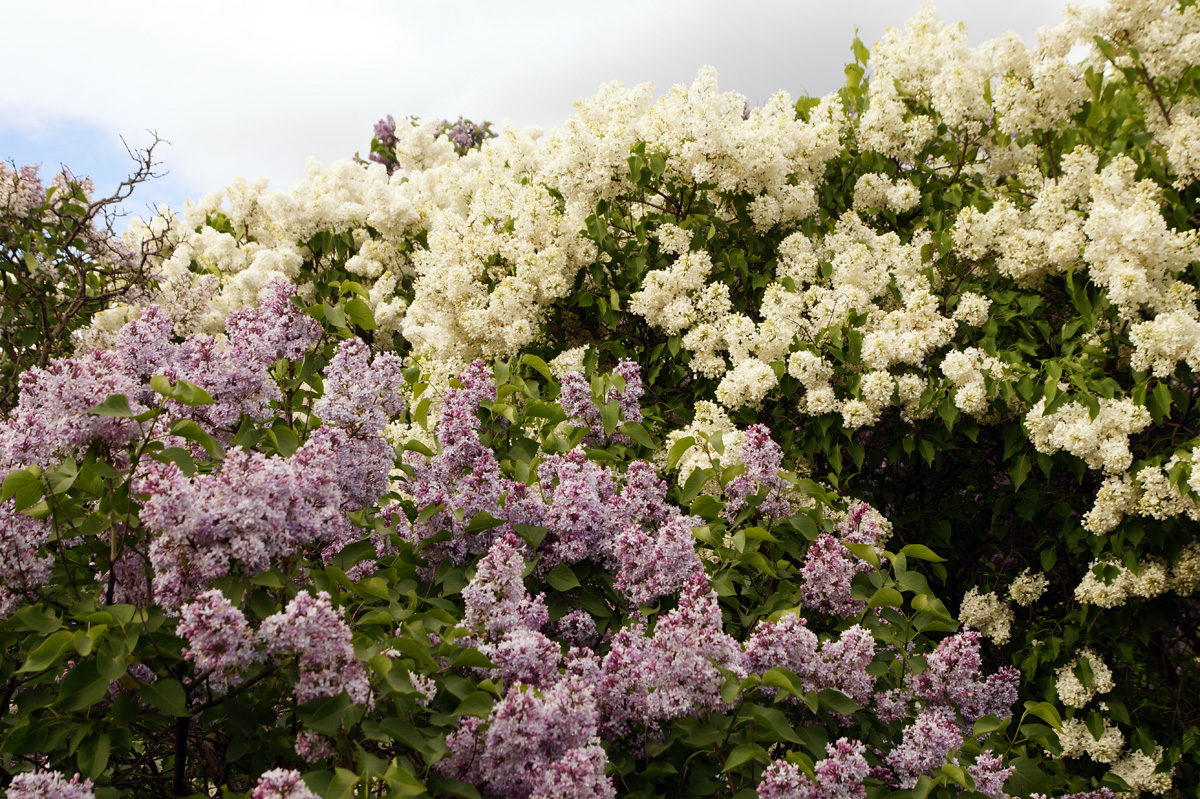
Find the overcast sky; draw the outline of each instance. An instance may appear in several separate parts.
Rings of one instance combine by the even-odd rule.
[[[141,188],[127,205],[136,213],[161,202],[180,209],[182,201],[228,184],[236,176],[270,178],[272,187],[287,187],[301,175],[309,155],[325,163],[368,149],[373,123],[381,117],[467,118],[551,129],[569,117],[573,104],[607,81],[653,82],[660,93],[676,83],[690,83],[703,64],[717,67],[723,90],[740,90],[754,106],[779,90],[820,95],[840,87],[855,29],[868,46],[916,13],[919,0],[691,0],[526,1],[434,3],[405,0],[149,2],[145,0],[4,0],[5,42],[0,55],[0,158],[41,165],[45,176],[66,164],[107,192],[126,174],[130,164],[120,138],[137,148],[150,143],[149,129],[171,143],[156,153],[170,175]],[[1059,22],[1063,0],[944,0],[937,4],[942,20],[966,22],[972,46],[1012,29],[1031,43],[1038,28]]]

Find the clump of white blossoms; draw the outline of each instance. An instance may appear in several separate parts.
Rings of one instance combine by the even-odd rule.
[[[1059,742],[1062,748],[1059,758],[1078,758],[1086,754],[1094,761],[1100,763],[1113,763],[1121,754],[1124,747],[1125,737],[1118,727],[1112,724],[1108,719],[1104,719],[1104,727],[1100,739],[1095,738],[1085,722],[1079,718],[1063,719],[1062,728],[1058,733]]]
[[[1085,461],[1089,468],[1119,475],[1132,465],[1133,456],[1129,448],[1129,436],[1145,429],[1151,423],[1151,414],[1145,407],[1127,399],[1098,398],[1099,411],[1094,419],[1087,405],[1074,401],[1068,402],[1050,414],[1044,414],[1047,401],[1043,397],[1026,413],[1025,422],[1031,441],[1039,453],[1050,454],[1065,450]],[[1060,384],[1059,391],[1066,391],[1066,384]]]
[[[1036,573],[1027,568],[1015,578],[1009,588],[1009,595],[1012,600],[1025,607],[1030,606],[1042,596],[1049,584],[1046,575],[1040,572]]]
[[[1142,791],[1157,794],[1164,794],[1172,788],[1175,766],[1164,772],[1156,772],[1162,762],[1164,751],[1163,746],[1156,746],[1152,755],[1148,756],[1138,749],[1133,749],[1112,767],[1111,773],[1122,778],[1135,792]]]
[[[1140,564],[1137,573],[1122,564],[1099,560],[1094,561],[1074,592],[1075,598],[1082,603],[1094,604],[1102,608],[1113,608],[1124,604],[1131,597],[1149,598],[1157,596],[1170,589],[1171,581],[1166,565],[1155,558]],[[1109,580],[1095,572],[1117,572]]]
[[[964,595],[959,612],[959,618],[964,625],[975,629],[998,644],[1004,644],[1011,638],[1011,627],[1014,617],[1011,607],[997,596],[995,592],[981,592],[977,587],[973,587]]]
[[[1084,649],[1076,660],[1058,670],[1056,688],[1058,697],[1064,704],[1077,708],[1083,708],[1095,695],[1108,693],[1114,686],[1111,671],[1096,652],[1090,649]],[[1079,663],[1085,659],[1092,674],[1091,685],[1086,687],[1074,673]]]

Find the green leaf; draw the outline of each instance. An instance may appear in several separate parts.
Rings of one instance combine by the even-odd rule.
[[[685,436],[676,441],[671,447],[668,452],[667,463],[666,467],[668,471],[675,469],[679,461],[688,450],[696,444],[695,438],[691,436]]]
[[[1010,477],[1013,483],[1014,491],[1019,489],[1024,482],[1031,468],[1031,462],[1027,455],[1022,454],[1015,458],[1013,464],[1010,468]]]
[[[297,716],[302,724],[307,728],[324,735],[333,736],[350,729],[360,720],[365,710],[364,706],[354,704],[347,693],[343,691],[334,696],[318,698],[301,705],[297,711]]]
[[[108,396],[105,401],[87,410],[87,413],[107,417],[132,418],[136,415],[130,407],[128,399],[122,394],[114,394]]]
[[[903,596],[893,588],[885,586],[880,588],[872,595],[868,601],[868,608],[872,608],[884,606],[899,607],[903,607]]]
[[[469,716],[481,718],[487,718],[493,709],[494,697],[486,691],[476,691],[462,700],[458,707],[451,715],[456,716]]]
[[[176,717],[190,717],[191,715],[187,708],[185,692],[179,680],[172,678],[161,678],[153,683],[143,684],[140,688],[140,694],[143,700],[167,714]]]
[[[580,587],[581,584],[569,565],[565,563],[560,563],[547,575],[545,579],[547,583],[556,590],[564,592]]]
[[[364,330],[377,330],[378,326],[374,318],[373,312],[368,304],[362,299],[358,297],[353,297],[345,303],[345,312],[350,321],[359,327]]]
[[[55,664],[66,649],[73,646],[74,634],[67,630],[60,630],[52,634],[28,655],[18,673],[41,671]]]
[[[346,328],[346,317],[344,309],[341,305],[331,306],[327,303],[322,303],[325,310],[325,320],[337,328]]]
[[[546,528],[537,526],[521,524],[514,524],[513,528],[516,533],[529,544],[531,548],[536,549],[544,539],[548,532]]]
[[[1062,727],[1062,720],[1057,710],[1053,705],[1046,702],[1035,702],[1027,701],[1024,705],[1026,713],[1037,716],[1045,721],[1049,724],[1057,731],[1061,731]]]
[[[37,503],[43,497],[43,486],[41,481],[42,471],[38,466],[34,465],[10,472],[4,479],[0,489],[0,502],[6,501],[10,498],[15,497],[15,510],[20,511]]]
[[[171,433],[198,444],[213,458],[219,458],[221,454],[221,447],[214,439],[195,422],[189,419],[178,419],[170,427]]]
[[[993,715],[985,715],[976,721],[973,727],[971,735],[976,738],[1003,730],[1007,728],[1008,722],[1000,719]]]
[[[69,712],[75,712],[90,708],[107,695],[110,679],[99,673],[95,660],[86,660],[70,669],[60,683],[59,697],[55,704],[56,708]]]
[[[553,381],[554,379],[549,367],[543,359],[535,355],[529,354],[525,354],[521,356],[521,363],[531,367],[549,381]]]
[[[874,568],[879,569],[881,565],[880,557],[875,547],[869,544],[862,543],[842,542],[846,548],[859,557],[871,564]]]
[[[946,559],[939,556],[926,546],[921,544],[908,544],[902,548],[898,554],[927,561],[936,562],[945,562]]]
[[[644,428],[640,423],[632,422],[626,422],[619,427],[621,431],[642,446],[651,449],[655,449],[655,444]]]
[[[848,716],[862,708],[845,694],[833,689],[823,689],[817,693],[819,705],[841,715]]]
[[[747,743],[736,746],[725,761],[723,772],[727,772],[743,764],[752,760],[765,763],[770,761],[765,749],[757,744]]]

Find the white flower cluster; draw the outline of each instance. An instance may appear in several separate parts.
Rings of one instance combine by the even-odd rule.
[[[1156,794],[1164,794],[1172,788],[1175,766],[1164,772],[1157,772],[1163,758],[1163,747],[1157,746],[1152,756],[1148,756],[1138,749],[1133,749],[1111,768],[1111,773],[1122,778],[1135,792],[1148,792]]]
[[[1136,181],[1137,164],[1123,154],[1110,162],[1092,182],[1093,203],[1083,230],[1088,240],[1084,250],[1084,258],[1089,266],[1092,281],[1107,289],[1109,299],[1127,319],[1140,320],[1143,308],[1156,312],[1173,310],[1176,303],[1172,296],[1175,275],[1200,257],[1195,231],[1177,232],[1169,229],[1160,209],[1161,193],[1156,184],[1148,180]]]
[[[1056,687],[1058,697],[1064,704],[1077,708],[1083,708],[1095,695],[1108,693],[1114,686],[1111,671],[1095,651],[1085,648],[1077,659],[1071,663],[1058,669]],[[1075,666],[1083,659],[1087,660],[1092,673],[1091,687],[1084,686],[1074,673]]]
[[[1035,602],[1043,595],[1049,584],[1048,580],[1044,573],[1034,573],[1031,569],[1027,568],[1015,578],[1009,588],[1009,595],[1012,600],[1025,607],[1031,606]]]
[[[920,202],[920,193],[910,181],[902,178],[894,181],[879,173],[866,173],[859,178],[855,186],[853,204],[854,210],[864,214],[869,214],[869,209],[873,209],[903,213],[909,211]]]
[[[1003,379],[1009,374],[1006,365],[996,358],[975,347],[969,347],[960,351],[952,351],[947,354],[941,365],[941,370],[955,387],[954,400],[956,406],[965,413],[975,416],[982,416],[987,412],[989,395],[985,378],[989,377],[994,380]]]
[[[959,619],[965,625],[975,629],[998,644],[1005,644],[1011,636],[1011,627],[1014,617],[1011,607],[997,596],[995,592],[980,592],[977,587],[973,587],[964,595],[959,611]]]
[[[1150,424],[1151,416],[1146,408],[1128,399],[1098,399],[1099,412],[1093,420],[1087,406],[1075,401],[1067,402],[1051,414],[1043,414],[1047,402],[1042,397],[1024,417],[1031,441],[1039,453],[1050,454],[1065,450],[1085,461],[1089,468],[1103,471],[1110,475],[1122,473],[1130,467],[1133,457],[1129,447],[1129,436],[1141,432]],[[1066,385],[1059,383],[1059,391],[1067,390]]]
[[[719,476],[722,469],[739,463],[744,434],[737,429],[721,407],[711,402],[701,401],[696,404],[694,418],[691,424],[669,433],[659,456],[663,460],[679,440],[690,437],[696,442],[684,452],[676,464],[679,485],[683,486],[693,471],[697,469],[711,469]],[[722,490],[718,479],[716,475],[707,482],[702,490],[718,496]],[[722,450],[718,451],[714,443],[719,433]]]
[[[1094,737],[1084,721],[1077,717],[1063,720],[1062,729],[1057,733],[1062,750],[1060,758],[1078,758],[1087,755],[1094,761],[1100,763],[1113,763],[1121,754],[1124,748],[1125,738],[1120,729],[1105,718],[1103,732],[1099,740]]]
[[[1084,577],[1076,588],[1074,594],[1077,601],[1105,608],[1113,608],[1124,604],[1131,597],[1152,598],[1169,590],[1171,586],[1170,574],[1166,564],[1155,558],[1140,564],[1137,573],[1122,564],[1101,560],[1093,561]],[[1108,581],[1095,573],[1098,569],[1102,572],[1116,570],[1117,574]]]
[[[1151,371],[1156,377],[1165,378],[1173,373],[1180,362],[1185,362],[1194,371],[1200,371],[1200,321],[1194,304],[1190,309],[1173,311],[1159,314],[1152,320],[1134,324],[1129,332],[1135,348],[1131,358],[1131,367],[1140,371]]]

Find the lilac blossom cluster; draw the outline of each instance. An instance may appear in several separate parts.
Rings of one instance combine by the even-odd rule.
[[[0,618],[7,618],[22,600],[27,599],[33,591],[50,580],[53,558],[49,555],[39,553],[39,548],[47,541],[52,529],[48,520],[40,520],[15,511],[15,500],[10,499],[0,504]]]
[[[572,423],[578,426],[589,428],[590,432],[585,436],[582,443],[587,446],[602,447],[610,441],[617,443],[629,443],[629,437],[618,430],[610,436],[605,433],[600,409],[593,398],[591,386],[583,373],[571,372],[562,376],[560,404]],[[604,404],[618,402],[618,425],[629,422],[640,423],[643,418],[640,407],[640,400],[644,392],[641,380],[640,368],[636,362],[626,359],[620,361],[613,371],[624,382],[624,389],[610,388],[604,398]]]
[[[927,668],[914,678],[910,675],[908,682],[915,695],[929,705],[957,708],[968,726],[986,714],[1008,719],[1017,696],[1017,688],[1020,678],[1019,670],[1010,666],[1001,669],[985,678],[982,673],[979,646],[980,634],[972,630],[966,630],[943,640],[926,658]]]
[[[743,510],[750,505],[749,497],[762,496],[756,507],[757,514],[766,521],[777,521],[791,516],[791,507],[784,495],[785,487],[781,477],[782,451],[778,444],[771,439],[769,430],[765,425],[755,424],[746,429],[740,459],[745,468],[725,489],[726,505],[724,511],[725,518],[732,524]]]
[[[395,463],[395,454],[383,433],[388,420],[403,412],[404,404],[399,391],[404,384],[402,358],[391,353],[378,353],[372,359],[369,347],[357,337],[340,343],[324,374],[324,395],[314,404],[314,412],[325,424],[315,435],[330,437],[330,449],[336,454],[338,483],[348,510],[356,510],[371,505],[386,492],[390,473]]]
[[[248,575],[268,569],[271,559],[288,557],[309,543],[342,541],[346,524],[337,483],[336,458],[329,439],[314,436],[289,459],[231,447],[217,472],[187,477],[176,463],[151,462],[133,486],[136,493],[148,495],[142,510],[141,521],[156,536],[150,544],[149,557],[154,570],[153,587],[155,601],[167,608],[176,608],[201,587],[238,569]]]
[[[472,718],[465,719],[460,729],[446,737],[449,755],[435,766],[446,775],[476,784],[487,799],[612,799],[616,795],[611,779],[603,773],[608,760],[598,734],[598,710],[592,686],[568,677],[541,691],[518,682],[508,689],[485,722]]]
[[[14,776],[7,789],[7,799],[95,799],[91,779],[81,779],[79,773],[68,779],[56,772],[41,771],[39,772],[26,772]]]
[[[904,729],[901,742],[888,753],[886,759],[901,787],[912,788],[920,777],[947,762],[949,754],[961,746],[964,739],[964,733],[951,711],[943,707],[935,707],[919,714],[913,723]]]
[[[191,661],[202,675],[206,674],[209,686],[216,694],[224,694],[231,687],[240,683],[242,673],[251,665],[261,659],[261,653],[255,648],[255,638],[243,613],[230,602],[221,591],[214,589],[199,595],[195,600],[182,607],[176,633],[189,643],[182,652],[185,659]]]
[[[557,645],[540,631],[549,617],[543,594],[531,598],[526,592],[522,576],[525,568],[522,541],[510,533],[499,538],[478,565],[475,576],[462,592],[465,605],[463,625],[470,633],[462,642],[474,646],[491,659],[505,683],[517,681],[532,685],[547,685],[556,675],[562,653]]]
[[[624,475],[588,459],[582,448],[542,457],[535,489],[501,476],[494,454],[481,443],[478,409],[485,400],[494,400],[496,390],[486,366],[477,360],[459,378],[459,385],[448,390],[443,400],[437,434],[441,451],[426,463],[418,463],[408,487],[419,506],[442,505],[442,509],[412,526],[412,540],[418,544],[447,528],[452,538],[428,545],[424,553],[432,561],[462,562],[468,555],[487,551],[494,541],[513,530],[512,524],[536,525],[548,531],[539,547],[539,570],[544,573],[561,564],[574,564],[589,557],[617,571],[617,588],[633,607],[682,590],[704,567],[695,552],[690,531],[696,522],[666,501],[666,485],[645,462],[632,463]],[[641,419],[636,400],[640,393],[636,365],[626,361],[620,367],[627,385],[622,399],[633,404],[624,412]],[[468,534],[470,520],[483,511],[503,522],[499,527]],[[385,509],[385,518],[394,518],[398,505]]]
[[[299,773],[295,770],[279,769],[274,769],[262,774],[251,794],[251,799],[319,799],[318,795],[311,791],[303,781]]]
[[[491,122],[477,124],[460,116],[457,121],[442,120],[435,138],[444,135],[453,143],[456,151],[461,156],[465,155],[470,149],[480,147],[484,141],[490,138],[495,138],[497,134],[491,130]]]
[[[351,640],[352,632],[341,613],[333,607],[329,593],[322,591],[313,596],[303,589],[288,604],[283,611],[265,619],[259,628],[258,637],[268,653],[277,657],[296,656],[298,677],[292,691],[298,703],[317,698],[336,696],[344,690],[355,704],[370,705],[372,698],[366,671],[355,655]]]
[[[875,545],[882,534],[866,503],[858,503],[851,507],[847,516],[838,526],[836,534],[823,533],[812,542],[801,568],[803,602],[808,607],[845,618],[858,615],[866,608],[866,602],[851,597],[851,583],[856,575],[870,572],[874,568],[843,545],[847,543]]]
[[[974,782],[976,791],[991,799],[1006,799],[1007,795],[1004,790],[1004,784],[1015,771],[1015,767],[1005,767],[1003,759],[1000,755],[988,752],[983,752],[975,757],[975,763],[967,767],[967,772]]]
[[[831,689],[840,691],[864,706],[871,697],[875,680],[866,670],[875,657],[875,641],[869,631],[859,625],[852,626],[835,639],[831,638],[820,644],[817,635],[807,628],[805,619],[790,613],[776,622],[761,621],[746,642],[745,649],[747,669],[760,675],[772,668],[785,668],[798,676],[805,691]]]
[[[814,766],[815,781],[802,773],[799,767],[785,760],[777,760],[765,769],[757,790],[759,799],[862,799],[865,795],[864,779],[868,776],[869,769],[865,756],[866,747],[863,743],[842,738],[826,745],[828,757]]]

